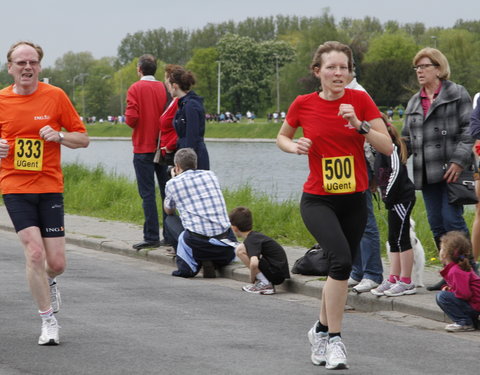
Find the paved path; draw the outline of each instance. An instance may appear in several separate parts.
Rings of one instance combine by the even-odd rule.
[[[138,225],[75,215],[66,215],[65,219],[67,232],[66,237],[67,243],[75,244],[87,248],[120,254],[128,256],[143,258],[147,261],[157,262],[175,267],[173,258],[167,254],[167,248],[161,248],[147,251],[143,250],[139,252],[132,249],[132,245],[142,239],[142,227]],[[414,295],[389,298],[385,297],[376,297],[369,293],[365,293],[358,295],[352,292],[349,293],[347,302],[349,306],[360,311],[370,312],[375,311],[396,311],[402,313],[415,315],[440,321],[449,321],[435,303],[435,292],[429,292],[424,288],[418,288],[418,293]],[[284,283],[276,290],[292,292],[314,297],[320,297],[324,281],[316,277],[296,275],[292,274],[292,278]],[[237,263],[226,267],[218,273],[219,276],[229,278],[247,283],[249,279],[248,270],[242,265]],[[297,247],[286,247],[290,267],[307,249]],[[12,225],[4,206],[0,206],[0,229],[4,230],[13,231]],[[439,280],[438,269],[429,268],[424,271],[424,283],[428,285]],[[388,272],[388,265],[385,263],[385,271]]]

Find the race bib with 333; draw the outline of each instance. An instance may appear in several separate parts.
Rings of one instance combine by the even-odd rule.
[[[41,171],[43,163],[43,158],[44,140],[40,139],[20,138],[15,139],[14,169],[20,170]]]
[[[324,158],[322,160],[322,164],[324,188],[325,192],[337,194],[346,193],[351,193],[356,191],[356,183],[354,165],[354,159],[352,155],[346,156]]]

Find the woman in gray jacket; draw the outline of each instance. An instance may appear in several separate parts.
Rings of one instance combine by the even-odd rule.
[[[472,104],[470,96],[464,87],[448,80],[451,72],[447,58],[438,50],[433,48],[424,48],[417,53],[413,60],[414,67],[421,90],[410,99],[405,112],[405,120],[402,132],[413,158],[413,169],[415,189],[421,190],[425,204],[429,223],[435,242],[439,249],[441,235],[453,230],[462,231],[468,234],[468,230],[463,216],[463,206],[448,204],[447,184],[456,181],[463,170],[472,166],[472,152],[473,140],[469,133],[469,126]],[[441,282],[426,289],[437,290],[444,284]]]

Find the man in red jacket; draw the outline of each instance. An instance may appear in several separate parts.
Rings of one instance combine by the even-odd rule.
[[[154,162],[154,157],[158,142],[159,132],[159,120],[169,100],[169,95],[163,83],[154,78],[157,67],[155,58],[151,55],[144,55],[139,58],[137,69],[140,80],[131,85],[127,93],[126,122],[133,130],[132,138],[134,157],[133,161],[139,193],[142,199],[145,220],[143,234],[143,241],[133,245],[134,249],[139,250],[145,248],[157,247],[163,244],[160,240],[158,214],[155,195],[155,174],[159,183],[162,200],[164,199],[164,187],[167,179],[166,166],[162,166]]]

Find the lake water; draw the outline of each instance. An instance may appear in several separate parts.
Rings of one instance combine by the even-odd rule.
[[[289,199],[299,200],[304,182],[308,174],[308,165],[306,157],[282,152],[273,142],[232,142],[206,141],[210,159],[211,169],[216,173],[223,188],[233,189],[248,184],[256,191],[268,194],[274,199],[279,201]],[[133,165],[133,149],[130,140],[101,140],[93,139],[87,149],[78,149],[74,150],[64,147],[62,149],[62,157],[63,163],[79,163],[91,168],[101,164],[105,170],[135,180]]]

